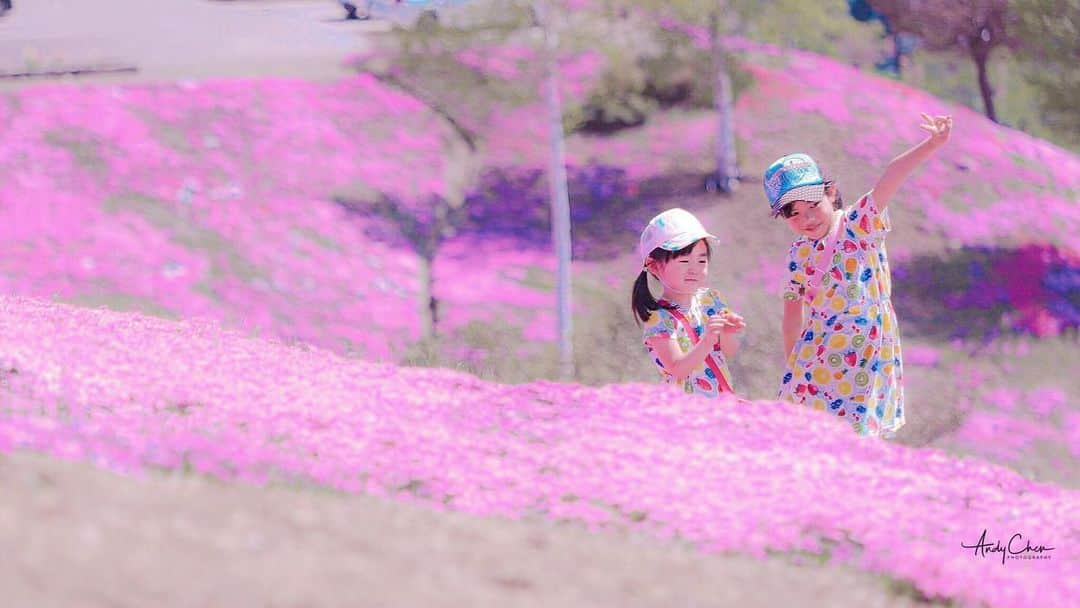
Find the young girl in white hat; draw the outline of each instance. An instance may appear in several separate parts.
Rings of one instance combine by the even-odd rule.
[[[644,343],[658,368],[664,382],[679,385],[688,393],[710,396],[733,392],[733,382],[727,362],[739,350],[736,336],[745,326],[742,317],[728,309],[717,292],[706,284],[711,254],[710,240],[716,240],[693,214],[676,207],[662,213],[652,219],[641,234],[639,252],[643,267],[633,287],[632,308],[636,321],[644,325]],[[650,273],[663,287],[661,298],[655,299],[648,286]]]

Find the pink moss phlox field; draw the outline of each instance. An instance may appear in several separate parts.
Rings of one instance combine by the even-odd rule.
[[[1076,442],[1070,423],[1065,392],[1061,388],[1042,386],[1027,388],[998,387],[990,389],[979,388],[981,378],[975,377],[969,389],[979,407],[969,412],[953,438],[967,446],[969,450],[1000,462],[1014,462],[1030,450],[1035,442],[1061,446],[1074,458],[1080,455],[1080,443]],[[956,370],[963,375],[965,366],[961,365]],[[1069,466],[1068,462],[1062,459],[1062,466]],[[1063,424],[1055,423],[1059,418]]]
[[[906,364],[923,367],[936,367],[940,360],[940,352],[935,348],[931,346],[921,345],[904,345],[904,360]]]
[[[1012,248],[999,248],[979,246],[966,247],[947,256],[927,256],[893,265],[893,278],[905,288],[893,296],[901,309],[913,303],[913,297],[944,303],[952,318],[941,323],[957,336],[982,334],[983,339],[991,339],[1005,333],[1026,333],[1040,338],[1064,334],[1080,327],[1080,301],[1076,296],[1080,288],[1080,255],[1045,244],[1027,244]],[[907,317],[918,326],[926,327],[925,318]]]
[[[205,316],[290,339],[299,339],[334,349],[358,350],[373,358],[393,355],[418,336],[417,257],[408,247],[366,238],[371,220],[349,215],[329,199],[358,183],[381,192],[421,215],[446,188],[445,140],[451,136],[449,127],[414,99],[364,76],[327,84],[290,80],[245,80],[153,85],[37,86],[0,96],[0,161],[6,169],[0,184],[0,292],[63,298],[80,304],[118,306],[183,317]],[[488,252],[439,258],[435,274],[489,283],[489,293],[502,294],[483,313],[503,304],[536,307],[544,298],[489,269],[501,259],[508,274],[512,265],[543,266],[545,257],[536,252],[492,257]],[[461,290],[445,281],[435,287],[436,295],[447,297],[441,328],[448,331],[478,316],[468,300],[453,300]]]
[[[832,558],[910,581],[925,595],[993,606],[1065,606],[1080,593],[1074,546],[1080,539],[1080,495],[1074,491],[1027,481],[1012,471],[976,460],[856,438],[841,422],[780,403],[705,400],[649,385],[612,385],[600,388],[545,383],[501,386],[448,370],[405,368],[342,358],[326,351],[250,338],[208,322],[182,322],[53,304],[24,298],[0,297],[0,450],[27,449],[134,473],[147,469],[182,469],[239,481],[309,484],[418,502],[436,508],[515,518],[530,515],[580,522],[592,528],[625,524],[662,538],[680,536],[705,550],[762,555],[769,551],[832,550]],[[975,543],[985,528],[991,541],[1019,533],[1036,544],[1057,547],[1049,560],[999,562],[1000,555],[981,557],[960,545]],[[784,433],[762,423],[762,416],[785,420]]]

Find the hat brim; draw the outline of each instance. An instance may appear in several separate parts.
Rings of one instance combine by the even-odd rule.
[[[692,232],[694,233],[681,234],[651,248],[646,252],[641,252],[643,264],[647,263],[650,255],[654,249],[658,248],[670,251],[678,251],[701,239],[706,238],[716,241],[720,240],[715,235],[705,232]]]
[[[706,232],[694,233],[683,234],[668,240],[658,246],[661,248],[670,251],[678,251],[701,239],[706,238],[716,239],[715,236]]]
[[[686,247],[699,240],[706,238],[717,240],[717,237],[707,232],[693,232],[678,235],[658,245],[659,248],[669,251],[678,251]]]
[[[784,193],[772,207],[771,213],[773,217],[777,216],[785,205],[793,201],[802,200],[814,202],[822,200],[825,194],[825,184],[815,184],[813,185],[799,186]]]

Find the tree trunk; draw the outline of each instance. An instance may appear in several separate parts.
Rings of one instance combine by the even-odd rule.
[[[998,122],[993,101],[993,90],[989,82],[988,71],[988,60],[989,52],[975,45],[972,51],[972,58],[976,65],[978,77],[978,82],[984,105],[986,116],[995,122]]]
[[[557,51],[558,47],[557,35],[551,22],[546,0],[538,0],[534,6],[544,34],[544,48],[546,100],[548,113],[550,154],[549,165],[549,186],[553,243],[557,260],[557,322],[560,378],[566,382],[573,378],[572,326],[570,300],[571,276],[571,226],[565,158],[565,147],[561,103],[558,87]]]
[[[726,6],[726,2],[718,1],[715,9],[710,17],[711,58],[714,71],[714,103],[717,119],[717,133],[715,145],[716,165],[713,183],[720,192],[732,193],[738,186],[738,171],[734,136],[733,103],[733,91],[732,82],[727,67],[727,58],[723,47],[721,27],[722,12]]]
[[[421,337],[422,342],[429,343],[436,338],[438,317],[438,302],[434,294],[433,256],[422,255],[418,257],[418,277],[419,281],[417,302],[419,306]]]

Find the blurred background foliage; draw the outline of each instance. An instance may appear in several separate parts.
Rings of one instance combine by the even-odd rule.
[[[884,2],[769,0],[704,3],[606,0],[573,10],[560,34],[563,49],[599,51],[609,63],[607,71],[582,103],[567,103],[563,115],[567,130],[606,133],[643,124],[655,110],[676,106],[707,109],[712,103],[708,45],[690,32],[669,27],[673,19],[705,32],[707,11],[719,6],[725,17],[721,27],[725,35],[823,54],[869,72],[880,73],[984,113],[975,64],[963,49],[931,50],[919,38],[902,38],[903,51],[898,53],[896,37],[880,19],[856,20],[858,3],[872,8]],[[964,9],[976,16],[989,5],[1001,5],[1009,21],[1009,36],[1018,44],[992,48],[986,65],[998,122],[1080,152],[1080,50],[1080,0],[1000,0],[958,3],[957,18],[965,18]],[[479,82],[451,58],[454,50],[501,40],[527,43],[536,36],[530,2],[499,0],[477,3],[446,18],[420,20],[411,27],[396,27],[386,41],[398,51],[394,61],[399,72],[414,72],[417,82],[443,82],[443,92],[472,91],[471,104],[483,99],[501,102],[533,93],[525,83]],[[737,57],[728,57],[736,96],[750,84],[750,77],[739,66]]]

